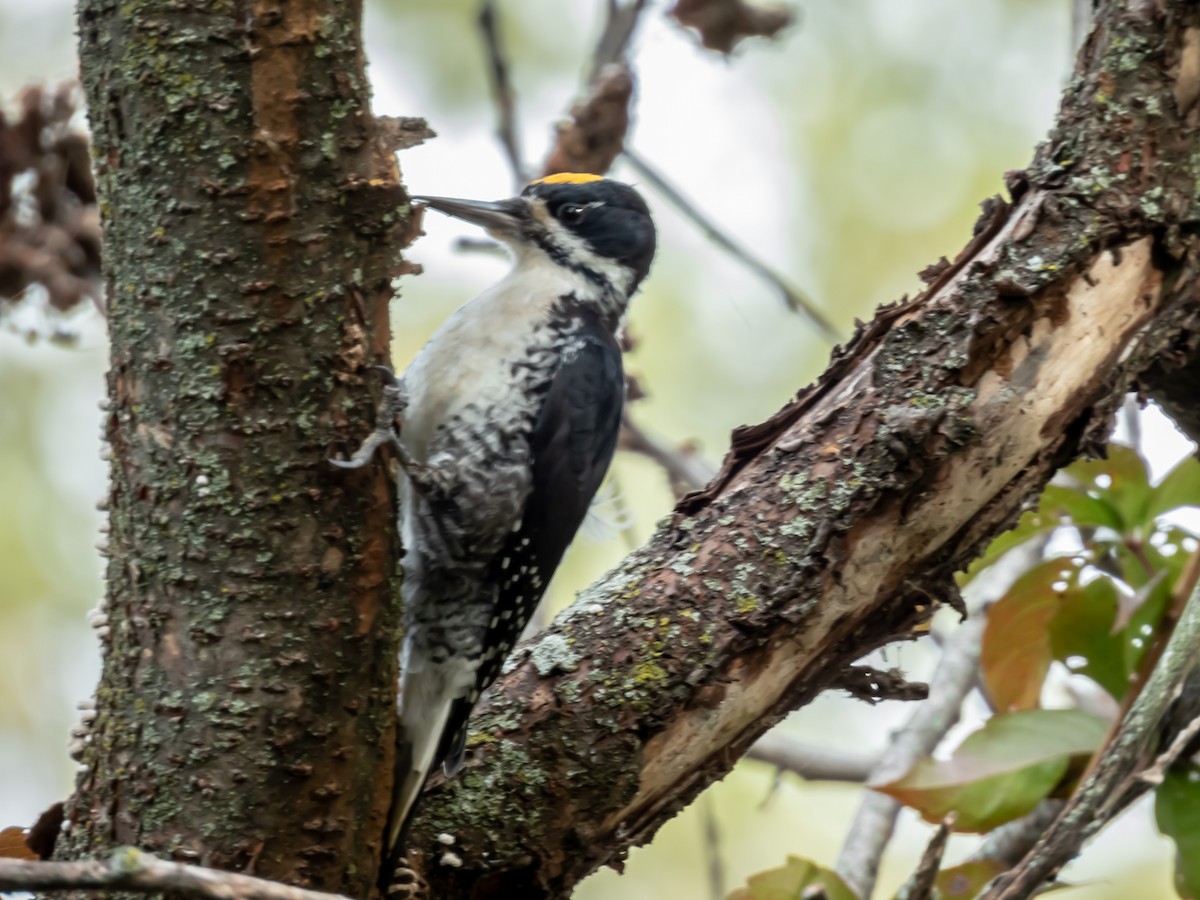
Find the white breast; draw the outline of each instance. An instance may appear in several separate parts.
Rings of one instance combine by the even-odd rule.
[[[449,420],[472,402],[483,409],[514,402],[512,363],[528,357],[531,338],[548,319],[552,303],[565,294],[583,295],[596,289],[582,277],[555,264],[539,251],[532,251],[518,260],[518,264],[504,279],[456,311],[425,344],[403,375],[409,398],[402,429],[402,439],[414,458],[426,462],[429,445],[439,425]]]

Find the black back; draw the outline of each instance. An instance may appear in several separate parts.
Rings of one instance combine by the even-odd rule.
[[[582,521],[611,463],[619,433],[625,390],[621,353],[613,335],[593,316],[584,314],[582,327],[573,339],[573,346],[552,379],[531,436],[532,486],[519,529],[513,531],[490,567],[488,582],[497,592],[495,607],[500,613],[483,646],[494,649],[494,655],[482,662],[478,675],[476,695],[494,682],[512,646],[520,637]],[[461,765],[467,720],[476,698],[462,699],[453,707],[437,755],[451,774]]]

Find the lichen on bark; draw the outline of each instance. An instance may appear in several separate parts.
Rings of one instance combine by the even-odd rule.
[[[107,612],[110,626],[94,728],[57,855],[70,859],[130,843],[164,855],[327,890],[361,894],[372,881],[386,812],[398,623],[394,489],[381,468],[345,475],[324,460],[359,440],[373,418],[368,365],[388,361],[388,304],[411,222],[389,143],[370,115],[357,2],[81,0],[78,10],[80,49],[103,216],[112,349],[106,434],[112,446]]]

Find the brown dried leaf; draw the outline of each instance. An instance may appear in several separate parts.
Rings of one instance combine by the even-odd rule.
[[[14,120],[0,114],[0,308],[27,295],[31,287],[41,287],[46,307],[66,311],[88,300],[99,301],[101,229],[86,137],[75,123],[79,97],[78,86],[68,82],[52,93],[39,86],[27,88],[18,99],[19,114]],[[25,175],[21,188],[13,188],[18,175]]]
[[[19,826],[10,826],[0,830],[0,857],[30,860],[36,860],[40,858],[29,848],[25,839],[26,834],[25,829]]]
[[[740,41],[749,37],[772,38],[793,21],[793,13],[786,8],[755,5],[744,0],[679,0],[670,14],[680,23],[699,32],[703,47],[728,55]]]
[[[61,801],[52,805],[39,815],[37,820],[30,829],[25,839],[26,846],[39,858],[45,860],[52,858],[58,835],[60,834],[65,812],[65,805]]]
[[[543,167],[543,175],[570,172],[605,174],[622,150],[630,122],[629,107],[634,85],[633,78],[627,66],[619,62],[602,70],[587,99],[572,108],[570,120],[559,126],[556,141]]]

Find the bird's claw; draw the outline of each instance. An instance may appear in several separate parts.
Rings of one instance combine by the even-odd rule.
[[[407,404],[407,397],[401,380],[397,378],[391,368],[385,365],[374,365],[373,369],[379,374],[384,384],[382,397],[378,406],[375,428],[348,460],[329,459],[330,464],[343,469],[359,469],[370,461],[381,446],[388,444],[394,447],[402,459],[408,458],[399,439],[399,419]]]
[[[399,385],[399,380],[395,375],[393,370],[390,366],[383,364],[376,364],[371,368],[379,374],[381,379],[385,385],[394,387]]]
[[[363,467],[373,458],[379,447],[385,444],[391,444],[399,448],[399,438],[393,429],[382,431],[377,429],[366,438],[349,460],[329,459],[329,463],[339,468],[346,469],[357,469]]]

